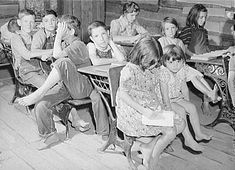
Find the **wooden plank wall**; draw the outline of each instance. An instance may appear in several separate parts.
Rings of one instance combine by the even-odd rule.
[[[87,1],[81,0],[69,0],[61,1],[63,0],[58,0],[58,13],[61,14],[70,14],[76,16],[81,22],[81,37],[84,42],[88,42],[89,40],[87,33],[87,27],[89,24],[91,22],[95,20],[105,21],[105,0],[91,0]]]

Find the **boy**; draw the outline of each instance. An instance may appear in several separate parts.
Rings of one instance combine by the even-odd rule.
[[[75,16],[65,15],[60,19],[60,23],[58,25],[57,32],[54,44],[53,57],[57,59],[52,65],[52,70],[49,75],[44,84],[38,89],[34,92],[28,96],[18,99],[19,104],[24,105],[30,105],[38,102],[35,107],[35,111],[38,128],[40,136],[46,138],[42,146],[43,147],[47,147],[52,145],[50,144],[56,143],[60,140],[56,131],[54,121],[51,114],[56,114],[52,109],[54,105],[60,103],[66,99],[71,98],[76,99],[80,99],[90,97],[92,101],[92,107],[94,114],[96,122],[96,132],[101,135],[103,139],[107,139],[109,131],[109,126],[107,112],[102,102],[101,98],[99,94],[92,86],[87,77],[77,72],[77,68],[83,67],[91,65],[89,58],[88,51],[85,45],[78,37],[79,36],[80,22]],[[62,40],[66,44],[64,49],[63,47]]]
[[[40,57],[44,55],[48,55],[52,54],[52,50],[40,50],[32,52],[31,50],[32,34],[35,22],[35,14],[32,10],[26,9],[24,9],[19,12],[17,22],[18,24],[21,28],[17,34],[13,34],[12,38],[11,39],[11,47],[14,59],[15,60],[14,67],[19,70],[19,75],[25,83],[30,84],[38,88],[39,87],[43,84],[46,78],[46,74],[44,74],[39,64],[39,60],[35,57]]]
[[[53,49],[54,42],[55,38],[57,22],[57,15],[55,11],[53,10],[45,10],[42,15],[42,28],[40,29],[34,34],[32,42],[31,49],[33,51],[37,51],[37,49]],[[45,73],[46,72],[48,75],[51,70],[50,66],[51,62],[52,61],[39,61],[41,62],[41,66]],[[44,56],[40,59],[44,60],[44,57],[49,58],[46,56]]]
[[[107,27],[103,22],[99,21],[93,21],[88,27],[88,32],[89,36],[92,41],[93,42],[88,43],[87,46],[89,52],[89,56],[93,65],[97,65],[108,64],[117,62],[121,62],[125,60],[125,53],[124,49],[120,46],[117,46],[111,39],[109,35],[109,30],[108,32]]]

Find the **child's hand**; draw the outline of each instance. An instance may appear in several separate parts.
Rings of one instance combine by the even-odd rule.
[[[145,110],[143,114],[145,116],[149,118],[154,114],[154,111],[148,108],[145,108]]]
[[[58,22],[58,27],[56,33],[57,31],[57,36],[63,37],[66,33],[68,28],[67,27],[66,23],[62,22],[60,22],[59,24]]]
[[[42,55],[41,58],[42,61],[45,61],[51,57],[51,55]]]

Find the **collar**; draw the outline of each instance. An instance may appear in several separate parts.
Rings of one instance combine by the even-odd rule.
[[[46,33],[46,38],[53,37],[55,36],[55,31],[53,32],[48,31],[44,29],[45,35]]]
[[[134,22],[130,24],[125,16],[126,15],[122,15],[121,14],[120,19],[121,24],[125,26],[126,25],[133,25]]]
[[[26,40],[26,42],[31,42],[33,34],[33,32],[29,33],[24,32],[24,31],[21,30],[16,33],[19,34],[22,38]]]

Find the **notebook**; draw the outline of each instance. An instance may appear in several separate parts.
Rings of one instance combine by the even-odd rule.
[[[167,126],[171,127],[174,126],[174,114],[176,114],[172,111],[169,111],[161,110],[159,111],[155,111],[158,113],[154,113],[152,116],[148,117],[147,117],[143,115],[142,116],[142,123],[146,125],[159,126]]]

